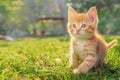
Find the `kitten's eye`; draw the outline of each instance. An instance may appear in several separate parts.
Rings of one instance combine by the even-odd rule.
[[[81,27],[81,28],[85,28],[86,26],[86,24],[82,24]]]
[[[76,28],[76,24],[71,25],[74,27],[72,28]]]

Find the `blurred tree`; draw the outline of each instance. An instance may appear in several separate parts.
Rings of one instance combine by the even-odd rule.
[[[5,34],[6,32],[6,30],[7,26],[6,26],[8,21],[10,17],[12,5],[12,1],[14,0],[0,0],[0,34]]]
[[[66,10],[67,10],[65,6],[66,5],[65,0],[55,0],[57,1],[58,9],[59,7],[61,17],[65,18],[64,19],[64,21],[62,23],[64,29],[66,29],[66,22],[67,21],[66,17],[67,19],[66,15],[67,17]]]
[[[24,23],[24,20],[25,17],[20,13],[22,9],[21,7],[24,3],[23,4],[22,0],[12,0],[11,3],[12,7],[11,5],[10,12],[12,14],[9,14],[9,19],[7,19],[7,24],[6,25],[7,27],[6,31],[6,35],[8,35],[14,37],[24,36],[28,34],[27,32],[27,28],[26,31],[24,31],[26,27],[25,28],[26,23]],[[23,25],[24,24],[24,27]]]
[[[14,0],[12,3],[13,7],[12,5],[12,12],[11,17],[9,21],[9,28],[7,32],[7,34],[15,37],[20,36],[24,36],[30,34],[30,29],[32,29],[32,33],[35,37],[36,35],[36,24],[38,17],[40,13],[40,9],[42,8],[40,1],[41,0]]]
[[[24,10],[25,16],[27,17],[27,21],[28,19],[30,23],[33,27],[33,31],[32,29],[33,32],[33,35],[36,36],[37,29],[36,22],[37,24],[37,20],[40,15],[40,14],[42,7],[41,0],[24,0],[23,3],[24,1],[24,6],[21,7],[23,8],[22,11],[23,9],[22,13]],[[25,11],[26,11],[26,12],[25,13]]]

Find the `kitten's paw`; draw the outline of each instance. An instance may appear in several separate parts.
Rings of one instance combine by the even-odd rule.
[[[74,69],[73,72],[75,74],[80,74],[80,71],[78,69]]]
[[[81,74],[86,74],[88,72],[86,70],[76,69],[75,68],[73,72],[75,73],[73,74],[78,74],[83,73]]]

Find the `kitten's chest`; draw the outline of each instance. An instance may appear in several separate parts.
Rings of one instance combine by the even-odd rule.
[[[84,52],[85,46],[88,42],[87,40],[80,40],[75,42],[76,44],[75,46],[74,44],[74,49],[77,54],[78,54],[81,59],[83,59],[85,54],[85,50]]]

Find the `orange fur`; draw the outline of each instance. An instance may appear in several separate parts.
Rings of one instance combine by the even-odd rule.
[[[108,45],[97,31],[98,19],[98,17],[96,7],[89,8],[91,9],[86,13],[77,13],[73,8],[69,7],[68,12],[68,23],[67,27],[68,33],[69,33],[71,37],[70,46],[71,47],[70,52],[71,57],[70,58],[70,64],[73,69],[74,67],[74,73],[78,73],[76,74],[82,73],[86,73],[92,68],[95,66],[97,66],[101,63],[103,63],[107,52],[107,49],[112,47],[113,46],[117,43],[117,40],[115,40],[111,42]]]

